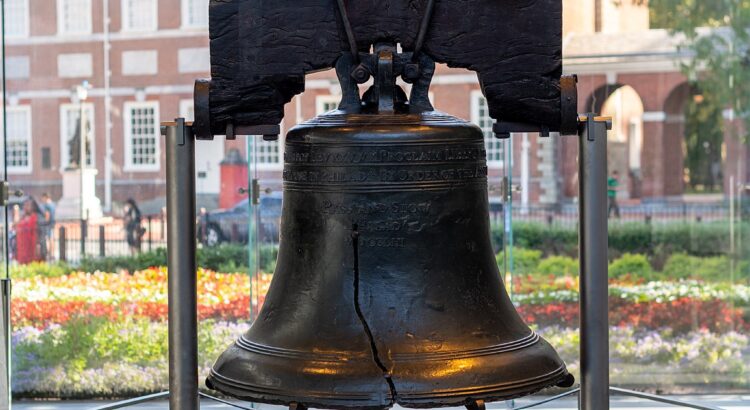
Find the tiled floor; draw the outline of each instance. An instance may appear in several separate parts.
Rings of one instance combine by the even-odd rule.
[[[750,410],[750,396],[734,395],[730,396],[699,396],[671,397],[676,399],[715,406],[727,410]],[[92,410],[106,402],[22,402],[14,403],[12,410]],[[613,397],[611,401],[611,409],[651,410],[674,409],[684,408],[648,402],[640,399],[621,397]],[[535,407],[536,409],[553,410],[577,410],[577,402],[573,399],[564,399],[559,401]],[[136,410],[168,410],[168,403],[164,401],[157,401],[138,405],[128,408]],[[230,410],[234,407],[205,400],[201,404],[201,409],[208,410]],[[248,408],[252,407],[258,410],[283,410],[285,407],[265,405],[253,405],[249,403],[237,402],[236,403]],[[511,408],[504,402],[487,404],[487,408],[494,410],[503,410]],[[514,402],[517,407],[527,404],[532,403],[532,399],[525,399]],[[464,410],[462,407],[448,410]],[[396,410],[400,410],[399,406],[395,408]]]

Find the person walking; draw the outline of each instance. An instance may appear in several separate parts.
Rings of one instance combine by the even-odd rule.
[[[42,229],[44,236],[45,255],[49,258],[53,251],[55,220],[56,204],[53,202],[49,193],[43,193],[41,200],[41,208],[44,219]]]
[[[608,191],[607,190],[608,197],[608,219],[612,214],[614,212],[616,218],[620,220],[620,209],[617,200],[617,192],[619,188],[619,180],[618,178],[619,174],[617,170],[613,170],[612,174],[608,179],[607,183]]]
[[[141,224],[142,222],[142,217],[141,212],[133,198],[129,198],[125,203],[124,214],[124,223],[125,225],[127,242],[130,249],[131,254],[137,254],[141,249],[141,240],[145,231]]]
[[[43,261],[41,250],[43,243],[40,239],[40,220],[43,218],[41,209],[37,203],[33,198],[28,198],[24,203],[21,217],[15,224],[14,228],[16,237],[16,261],[20,264],[26,264],[38,261]]]

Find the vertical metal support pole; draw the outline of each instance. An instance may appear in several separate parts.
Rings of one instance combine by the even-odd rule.
[[[11,319],[10,313],[11,305],[11,280],[9,276],[0,280],[0,330],[2,333],[0,337],[0,408],[10,409],[12,396],[11,391]]]
[[[170,410],[199,410],[197,347],[197,302],[195,206],[195,141],[191,129],[185,125],[184,119],[178,119],[175,125],[168,125],[164,131],[166,138],[166,150],[168,241],[168,309]]]
[[[609,410],[609,404],[608,273],[607,180],[607,130],[609,126],[607,121],[597,119],[589,113],[580,123],[579,144],[579,213],[580,217],[579,238],[580,266],[580,333],[581,389],[580,410]]]

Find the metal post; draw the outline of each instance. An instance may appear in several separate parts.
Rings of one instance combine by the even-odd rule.
[[[103,259],[106,255],[106,245],[105,226],[100,224],[99,229],[99,256]]]
[[[150,215],[148,216],[147,216],[148,236],[148,251],[151,252],[152,250],[152,216]]]
[[[169,124],[162,130],[166,137],[166,148],[168,243],[168,297],[169,365],[170,410],[199,410],[197,331],[197,300],[195,212],[195,141],[190,128],[185,125],[184,119],[178,119],[175,124]]]
[[[59,231],[58,237],[59,255],[59,260],[63,262],[67,262],[66,251],[67,246],[66,241],[66,229],[64,226],[60,226]]]
[[[0,408],[10,409],[11,403],[11,356],[11,318],[10,314],[11,304],[11,278],[8,276],[0,280],[0,329],[1,333],[0,336]],[[5,275],[10,275],[7,271]]]
[[[608,249],[607,204],[607,130],[610,126],[607,120],[594,117],[591,113],[580,120],[579,149],[579,212],[580,218],[579,241],[580,263],[580,333],[581,389],[580,410],[609,410],[608,287],[608,264],[607,253]]]
[[[80,260],[85,259],[86,253],[87,228],[87,220],[81,217],[80,222]]]

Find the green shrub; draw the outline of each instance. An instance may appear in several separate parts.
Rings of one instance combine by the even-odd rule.
[[[661,260],[666,260],[671,253],[682,253],[697,256],[716,256],[725,255],[729,248],[729,225],[725,222],[679,222],[664,224],[648,224],[641,222],[628,222],[610,225],[608,238],[610,254],[613,258],[626,253],[641,254]],[[515,246],[542,251],[543,255],[563,255],[577,257],[578,234],[575,227],[549,226],[543,223],[527,222],[517,222],[513,224],[514,232],[513,237]],[[495,249],[502,249],[504,232],[501,226],[493,226],[492,238]],[[742,237],[750,237],[750,224],[744,223],[735,227]],[[750,254],[750,241],[742,241],[743,248],[738,250],[740,255]]]
[[[125,270],[132,272],[156,266],[165,266],[167,262],[167,252],[165,248],[161,248],[148,252],[144,252],[129,256],[123,256],[99,258],[85,258],[78,267],[79,270],[87,272],[115,272],[121,270]]]
[[[556,255],[561,254],[573,256],[577,253],[578,239],[578,234],[576,230],[568,228],[556,226],[550,226],[538,223],[520,222],[513,224],[513,230],[514,246],[542,251],[543,255]],[[502,241],[503,232],[500,228],[498,233],[493,234],[493,239]]]
[[[156,266],[167,266],[167,251],[163,247],[149,252],[143,252],[136,255],[99,258],[85,258],[78,267],[79,270],[87,272],[116,272],[120,270],[125,270],[132,272]],[[198,266],[204,268],[227,273],[246,272],[248,268],[249,249],[246,245],[232,244],[227,244],[215,247],[203,247],[196,250],[196,261]],[[271,245],[265,245],[260,248],[260,268],[265,272],[273,272],[279,247]]]
[[[536,273],[538,267],[541,261],[542,253],[541,251],[522,248],[514,248],[512,253],[513,265],[513,272],[520,274],[531,274]],[[501,272],[504,270],[505,258],[505,252],[501,252],[497,254],[496,259]]]
[[[51,263],[41,262],[32,262],[28,264],[18,265],[12,265],[10,268],[11,278],[22,279],[39,276],[46,277],[59,277],[69,274],[73,269],[64,262]]]
[[[688,279],[694,279],[708,281],[729,281],[733,276],[735,280],[745,280],[748,276],[747,271],[748,265],[748,261],[739,261],[735,269],[735,275],[732,275],[732,264],[729,256],[720,256],[700,258],[683,253],[678,253],[670,256],[665,264],[663,271],[664,278],[669,280]]]
[[[564,256],[552,256],[543,260],[538,266],[538,273],[545,275],[564,276],[574,276],[578,275],[579,269],[579,264],[578,260]]]
[[[626,277],[637,278],[641,278],[647,281],[655,279],[655,274],[653,269],[647,258],[643,255],[639,254],[635,254],[625,253],[618,259],[612,262],[609,266],[609,278],[620,279]]]

